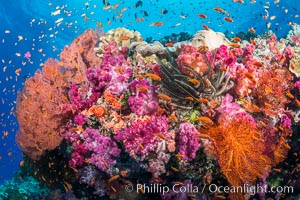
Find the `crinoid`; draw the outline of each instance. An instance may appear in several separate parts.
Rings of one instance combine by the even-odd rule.
[[[204,73],[200,73],[196,71],[196,70],[189,66],[183,66],[179,67],[174,58],[170,55],[171,51],[170,53],[166,48],[166,59],[160,59],[161,72],[163,77],[161,82],[162,84],[161,92],[171,97],[173,106],[185,109],[192,109],[196,105],[200,103],[199,99],[218,100],[221,95],[225,92],[231,89],[234,85],[233,81],[230,80],[230,76],[227,68],[223,66],[219,65],[216,66],[215,59],[217,53],[217,49],[211,51],[212,55],[211,59],[208,58],[206,49],[201,48],[198,52],[204,59],[204,63],[206,64],[207,68]],[[186,73],[182,73],[184,69]]]

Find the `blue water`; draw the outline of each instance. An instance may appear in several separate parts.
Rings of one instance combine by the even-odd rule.
[[[15,135],[18,128],[15,112],[15,101],[17,93],[21,89],[26,77],[33,74],[48,57],[57,57],[63,46],[71,43],[74,38],[88,28],[97,28],[96,23],[103,22],[104,32],[117,27],[125,27],[129,29],[134,29],[141,32],[143,38],[151,37],[159,39],[166,35],[185,31],[193,33],[202,28],[202,24],[208,25],[211,29],[225,33],[231,36],[236,34],[240,31],[247,32],[249,28],[254,27],[258,35],[267,31],[266,24],[272,22],[270,29],[275,32],[278,37],[284,37],[290,29],[289,23],[300,23],[299,14],[299,8],[300,0],[283,0],[278,3],[271,1],[257,1],[253,4],[246,0],[244,4],[234,3],[228,0],[219,0],[215,1],[199,0],[187,1],[181,0],[166,0],[162,1],[156,0],[143,1],[143,6],[134,9],[135,1],[124,1],[109,0],[111,5],[120,4],[117,9],[104,10],[102,1],[64,0],[43,1],[39,0],[22,0],[8,1],[0,0],[0,17],[1,21],[0,32],[0,71],[0,103],[1,107],[0,130],[1,137],[0,148],[0,183],[10,178],[19,167],[19,163],[22,159],[22,155],[15,142]],[[223,20],[224,15],[213,10],[216,7],[221,7],[229,13],[235,23],[230,23]],[[270,16],[277,16],[274,20],[265,20],[261,17],[266,14],[267,9]],[[32,55],[31,64],[23,56],[28,50]],[[159,21],[164,23],[162,27],[148,26],[152,23]],[[58,5],[62,12],[54,17],[50,13],[55,11]],[[115,18],[123,8],[127,8],[120,19]],[[55,21],[62,17],[65,19],[58,28]],[[205,14],[209,17],[203,20],[197,16],[201,13]],[[15,71],[18,67],[22,69],[19,76],[16,76]],[[136,22],[136,18],[144,18],[144,22]],[[168,10],[166,14],[160,13],[163,9]],[[18,37],[22,35],[23,39],[19,41]],[[84,13],[89,20],[84,20]],[[4,136],[7,130],[9,135]],[[108,26],[108,21],[112,22]],[[20,56],[15,55],[20,52]],[[23,66],[22,62],[27,62]],[[284,13],[286,8],[288,12]]]

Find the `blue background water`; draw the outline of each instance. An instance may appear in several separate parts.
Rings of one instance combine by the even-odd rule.
[[[14,172],[19,167],[19,163],[22,159],[22,155],[15,142],[15,135],[18,128],[15,116],[15,101],[17,94],[27,77],[33,74],[48,57],[57,57],[63,46],[71,43],[74,38],[88,28],[97,28],[96,23],[103,22],[104,32],[117,27],[124,27],[140,31],[143,38],[150,37],[159,39],[165,35],[186,31],[193,33],[202,28],[202,24],[206,24],[215,31],[226,32],[230,35],[234,35],[240,31],[247,32],[249,28],[254,27],[259,35],[267,31],[266,24],[272,22],[270,29],[276,33],[278,37],[284,37],[290,29],[289,23],[299,23],[299,8],[300,0],[285,0],[278,3],[274,1],[257,1],[253,4],[246,0],[244,4],[234,3],[228,0],[216,0],[212,1],[202,0],[185,1],[181,0],[152,0],[144,1],[142,6],[134,8],[137,0],[129,0],[125,1],[109,0],[111,5],[119,4],[119,8],[104,10],[103,1],[65,0],[44,1],[38,0],[20,0],[10,1],[0,0],[0,17],[1,21],[0,32],[0,104],[0,132],[1,136],[0,145],[0,184],[6,179],[10,178]],[[230,23],[224,20],[224,14],[213,11],[215,7],[220,7],[229,13],[234,22]],[[266,14],[267,9],[270,16],[276,16],[275,20],[265,20],[261,17]],[[52,17],[50,13],[55,11],[58,5],[62,13]],[[31,51],[32,57],[30,63],[24,56],[27,51]],[[162,27],[149,26],[152,22],[164,22]],[[64,18],[60,26],[56,26],[55,21],[62,17]],[[203,20],[197,16],[201,13],[205,14],[209,17]],[[127,8],[120,19],[116,19],[123,8]],[[15,71],[18,67],[22,69],[19,76],[16,76]],[[144,18],[144,22],[136,22],[136,18]],[[163,9],[167,10],[167,14],[162,14]],[[18,36],[22,36],[23,40],[18,41]],[[149,16],[144,16],[146,11]],[[87,17],[85,22],[83,15]],[[21,56],[15,54],[20,52]],[[9,134],[5,136],[6,130]],[[112,22],[108,26],[108,21]],[[287,8],[288,12],[284,13]]]

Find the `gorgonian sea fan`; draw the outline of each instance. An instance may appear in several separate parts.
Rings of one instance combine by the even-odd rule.
[[[218,121],[220,121],[219,125],[212,126],[207,129],[202,129],[201,133],[207,134],[213,144],[214,150],[214,157],[216,157],[223,173],[229,181],[231,185],[238,186],[246,183],[253,184],[257,177],[262,178],[270,171],[270,159],[265,155],[263,153],[266,147],[259,131],[252,117],[244,113],[241,113],[230,119],[224,117]]]

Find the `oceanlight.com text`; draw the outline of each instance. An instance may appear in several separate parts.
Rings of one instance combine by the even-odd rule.
[[[242,186],[219,186],[215,184],[208,184],[210,185],[205,184],[200,187],[195,185],[189,184],[181,185],[183,184],[175,184],[171,186],[160,184],[152,183],[154,184],[140,184],[132,185],[134,184],[129,184],[124,187],[127,192],[132,192],[134,191],[138,193],[155,193],[164,195],[169,192],[180,193],[186,193],[198,195],[202,194],[206,188],[209,193],[221,193],[225,194],[234,193],[246,193],[252,195],[259,193],[284,193],[286,194],[295,192],[293,186],[272,186],[268,187],[267,185],[251,185],[245,184]]]

